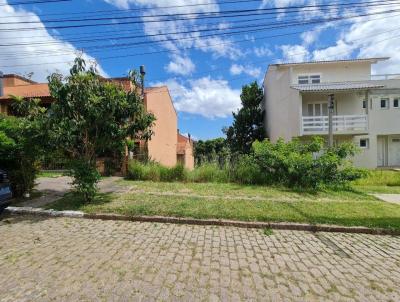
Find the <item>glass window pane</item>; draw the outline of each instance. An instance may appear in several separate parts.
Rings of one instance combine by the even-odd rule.
[[[308,104],[307,108],[308,106],[308,116],[313,116],[313,104]]]
[[[322,114],[325,116],[329,115],[328,114],[328,105],[327,103],[323,103],[322,106]]]
[[[393,107],[398,108],[399,106],[399,99],[395,99],[394,98]]]
[[[321,104],[315,104],[315,114],[316,116],[320,116],[321,114]]]
[[[308,76],[299,76],[298,79],[298,83],[301,84],[307,84],[309,83]]]
[[[310,76],[311,80],[311,83],[320,83],[320,75],[312,75]]]

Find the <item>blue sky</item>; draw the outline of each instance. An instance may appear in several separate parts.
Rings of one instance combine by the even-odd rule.
[[[45,81],[47,75],[54,71],[67,72],[76,53],[82,50],[86,59],[97,62],[99,70],[105,75],[114,77],[126,75],[129,69],[145,65],[147,72],[146,85],[168,85],[179,117],[179,127],[182,133],[190,133],[195,139],[206,139],[222,136],[221,128],[232,124],[231,112],[240,107],[240,86],[256,80],[261,83],[268,64],[284,61],[327,60],[360,57],[390,56],[391,60],[375,67],[373,71],[377,73],[400,73],[400,45],[398,36],[400,8],[398,2],[379,6],[372,0],[335,1],[334,3],[362,3],[358,6],[333,6],[332,1],[314,0],[269,0],[251,1],[207,0],[77,0],[48,4],[7,6],[24,0],[0,0],[0,40],[3,44],[0,48],[0,70],[6,73],[33,74],[33,80]],[[204,14],[210,12],[249,10],[262,9],[257,16],[253,13],[248,16],[225,18],[194,19],[192,14]],[[93,24],[98,23],[109,23],[105,25],[72,28],[61,28],[66,25]],[[80,18],[104,18],[103,20],[76,22]],[[265,10],[274,7],[283,8],[278,10]],[[282,28],[266,29],[266,25],[276,27]],[[347,18],[336,22],[337,17]],[[303,9],[292,7],[307,6]],[[365,17],[353,18],[361,14]]]

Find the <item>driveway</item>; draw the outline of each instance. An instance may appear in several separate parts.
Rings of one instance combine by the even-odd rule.
[[[0,226],[1,241],[0,250],[0,301],[233,301],[400,301],[400,237],[334,233],[314,233],[295,231],[274,231],[272,235],[264,235],[261,230],[226,227],[198,226],[64,218],[43,218],[27,216],[3,217]]]

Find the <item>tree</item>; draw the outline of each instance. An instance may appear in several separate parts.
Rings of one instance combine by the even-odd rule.
[[[204,140],[206,141],[200,140],[194,144],[194,148],[195,164],[200,165],[205,162],[217,162],[222,165],[228,159],[229,155],[229,150],[226,145],[226,140],[223,138],[214,138],[216,139]]]
[[[263,124],[264,114],[262,107],[263,97],[264,96],[262,88],[258,86],[256,81],[248,85],[242,87],[241,99],[242,107],[235,113],[233,113],[233,125],[223,130],[227,137],[227,143],[232,152],[235,153],[247,154],[251,152],[252,143],[257,140],[262,141],[265,137],[265,133]]]
[[[34,186],[34,182],[38,171],[38,162],[44,151],[46,139],[45,138],[46,134],[42,131],[44,119],[44,113],[45,109],[39,106],[39,101],[36,99],[25,99],[18,97],[12,97],[11,109],[16,116],[0,116],[0,167],[7,171],[11,184],[11,188],[15,197],[20,197],[25,194],[29,195]]]
[[[134,89],[128,92],[118,85],[101,77],[93,67],[87,69],[85,62],[82,58],[77,57],[68,77],[64,78],[59,74],[53,74],[48,77],[50,92],[54,100],[49,111],[49,121],[48,125],[51,135],[50,139],[55,148],[60,149],[66,154],[71,166],[71,175],[74,179],[73,183],[78,193],[82,194],[86,201],[92,201],[97,190],[96,185],[99,179],[99,175],[96,169],[96,161],[98,154],[107,149],[112,149],[124,152],[127,138],[148,140],[152,134],[151,127],[155,119],[152,114],[147,113],[142,99]],[[138,72],[132,71],[129,75],[134,87],[138,87]]]

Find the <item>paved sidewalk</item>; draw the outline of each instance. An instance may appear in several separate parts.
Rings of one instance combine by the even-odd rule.
[[[371,194],[373,195],[379,199],[380,199],[387,202],[396,204],[400,204],[400,194]]]
[[[314,233],[295,231],[275,231],[268,237],[260,230],[225,227],[199,226],[62,218],[43,218],[28,216],[3,217],[0,226],[1,241],[0,250],[0,301],[233,301],[400,301],[400,237],[329,233]]]

